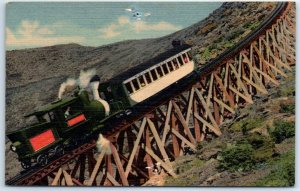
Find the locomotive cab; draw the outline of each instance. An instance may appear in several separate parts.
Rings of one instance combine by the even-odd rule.
[[[104,82],[99,85],[99,89],[98,90],[101,98],[107,101],[109,104],[111,108],[111,115],[112,115],[119,112],[124,110],[127,99],[124,98],[126,98],[126,94],[124,93],[122,88],[120,88],[120,84],[115,84],[108,82]]]

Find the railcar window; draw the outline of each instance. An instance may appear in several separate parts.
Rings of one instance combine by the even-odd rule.
[[[47,122],[51,122],[50,116],[49,116],[47,112],[46,114],[44,114],[41,118],[42,121]]]
[[[160,77],[164,76],[163,75],[162,69],[159,67],[156,68],[159,76]]]
[[[182,56],[183,58],[184,63],[188,63],[188,61],[189,61],[187,56],[185,52]]]
[[[189,60],[192,60],[192,56],[190,51],[188,52],[187,53]]]
[[[162,67],[165,74],[168,74],[169,72],[167,65],[168,64],[163,64]]]
[[[141,87],[144,87],[146,84],[144,80],[143,76],[139,76],[138,79],[140,83]]]
[[[153,69],[152,71],[151,69],[151,74],[154,81],[157,80],[158,77],[157,76],[155,69]]]
[[[175,67],[175,70],[179,68],[179,65],[176,58],[172,60],[173,63]]]
[[[152,81],[149,73],[147,73],[149,72],[145,73],[145,77],[148,84],[150,84]]]
[[[171,73],[174,69],[173,66],[171,62],[167,62],[168,67]]]
[[[129,82],[125,84],[127,90],[129,94],[133,93],[133,89],[130,82]]]
[[[53,112],[49,112],[49,117],[51,121],[55,121],[55,113]]]
[[[134,87],[136,91],[140,89],[137,79],[133,79],[132,82]]]
[[[183,61],[180,55],[178,58],[177,56],[177,58],[179,62],[181,67],[183,65]]]
[[[74,114],[74,112],[72,108],[70,107],[72,106],[68,106],[63,108],[62,109],[64,113],[64,116],[66,119]]]

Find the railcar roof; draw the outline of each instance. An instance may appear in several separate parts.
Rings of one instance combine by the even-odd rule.
[[[36,111],[25,116],[26,117],[28,117],[34,115],[42,114],[50,111],[59,107],[63,107],[65,105],[70,104],[68,103],[72,102],[78,98],[74,97],[68,97],[63,99],[62,99],[43,106],[41,107]]]
[[[154,65],[155,65],[177,54],[183,51],[192,47],[191,45],[183,44],[183,45],[175,47],[153,58],[145,62],[133,67],[122,73],[116,76],[109,80],[110,82],[110,83],[114,84],[121,83],[127,79],[147,69]]]

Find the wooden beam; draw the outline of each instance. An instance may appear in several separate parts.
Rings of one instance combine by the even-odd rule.
[[[172,134],[172,138],[173,150],[175,157],[181,156],[180,155],[180,150],[179,143],[176,136]],[[174,113],[172,113],[171,120],[172,129],[174,129],[178,130],[178,127],[176,123],[176,118]],[[165,128],[167,128],[166,126]]]
[[[147,117],[147,121],[149,126],[156,141],[156,143],[162,155],[166,160],[167,163],[170,163],[169,158],[165,150],[164,145],[161,140],[152,121],[148,118]]]
[[[159,158],[151,149],[147,147],[143,144],[141,145],[144,150],[155,160],[160,163],[163,168],[172,176],[176,178],[178,177],[174,172],[171,166],[170,166]]]
[[[96,177],[97,173],[99,170],[100,166],[105,154],[105,153],[104,149],[98,156],[97,161],[92,172],[91,176],[89,180],[85,182],[85,185],[90,186],[92,185]]]
[[[237,80],[237,84],[239,84],[239,85],[242,89],[245,96],[246,97],[249,99],[247,100],[252,100],[248,103],[253,103],[252,99],[251,98],[251,96],[248,91],[244,84],[241,80],[241,76],[239,76],[235,68],[232,64],[228,65],[231,67],[231,70],[235,76]],[[232,90],[230,87],[230,86],[228,87]],[[238,91],[240,90],[238,89],[237,89]]]
[[[194,98],[193,100],[194,96],[194,88],[191,88],[190,94],[189,97],[189,101],[187,109],[187,112],[185,120],[188,124],[190,117],[192,110],[193,102]]]
[[[216,135],[220,136],[222,134],[219,128],[216,128],[201,117],[196,113],[194,113],[194,116],[200,121],[213,131]]]
[[[210,124],[210,129],[219,136],[222,134],[219,128],[219,127],[211,113],[211,112],[204,100],[204,99],[201,93],[198,89],[195,89],[195,91],[199,98],[202,104],[205,109],[212,124],[211,126]]]
[[[281,60],[276,57],[275,56],[272,51],[270,51],[270,55],[277,63],[283,67],[284,67],[290,71],[292,70],[290,66],[282,62]],[[263,43],[267,46],[267,42],[264,40],[263,39]]]
[[[118,155],[118,153],[115,147],[111,142],[110,145],[114,159],[115,162],[120,176],[122,183],[123,186],[129,186],[129,184],[126,176],[125,175],[125,174],[122,164]]]
[[[106,174],[109,181],[115,186],[121,186],[109,172],[106,173],[108,174]]]
[[[244,76],[242,77],[243,79],[244,80],[249,84],[251,85],[257,90],[264,94],[267,94],[268,93],[265,89],[261,88],[262,87],[258,85],[253,82],[249,79],[246,77]]]
[[[172,102],[172,103],[179,118],[179,120],[183,126],[187,135],[188,135],[188,137],[192,143],[196,144],[196,142],[194,138],[191,133],[187,123],[184,118],[177,104],[173,101]]]
[[[198,121],[195,117],[194,115],[193,117],[194,125],[195,137],[197,142],[199,143],[201,140],[201,136],[200,125]],[[195,98],[194,100],[194,113],[197,113],[198,114],[197,100]]]
[[[256,46],[254,45],[253,47],[256,52],[261,60],[262,60],[262,62],[277,72],[283,76],[283,77],[287,77],[287,75],[282,71],[269,63],[264,59],[262,55],[258,50]]]
[[[195,151],[196,151],[196,145],[192,143],[189,141],[176,130],[172,128],[171,131],[174,135],[175,135],[180,139],[192,149]]]
[[[67,186],[74,186],[74,184],[70,175],[64,170],[63,171],[64,176]]]
[[[241,97],[246,101],[251,104],[255,103],[253,101],[253,100],[246,96],[236,89],[230,85],[229,84],[229,89],[233,91],[233,92]]]
[[[276,80],[272,78],[267,74],[263,72],[257,68],[255,68],[253,69],[257,71],[256,72],[260,73],[260,74],[272,82],[277,86],[279,85],[279,82]]]
[[[167,132],[168,128],[166,127],[169,127],[170,120],[172,109],[172,103],[170,100],[168,104],[166,119],[165,120],[163,135],[162,138],[162,142],[164,145],[165,146],[166,139],[168,131]]]
[[[214,72],[214,76],[216,80],[220,87],[220,88],[225,96],[222,97],[224,98],[226,97],[229,102],[231,108],[233,109],[235,108],[234,104],[235,106],[233,98],[230,96],[222,82],[221,78],[215,73]]]
[[[79,186],[84,186],[84,184],[83,184],[78,180],[74,178],[72,178],[73,183],[74,183]]]
[[[255,68],[257,69],[256,67],[254,68],[252,65],[252,63],[244,53],[242,53],[244,59],[243,62],[247,64],[248,64],[248,65],[250,69],[251,74],[253,75],[253,79],[255,79],[255,83],[252,84],[256,84],[256,87],[258,83],[258,85],[262,91],[262,92],[267,94],[268,93],[266,89],[258,75],[255,69]],[[252,82],[251,78],[250,81]]]
[[[111,155],[106,155],[105,160],[106,168],[106,172],[112,174],[114,173],[114,167],[113,169],[112,159]],[[112,183],[108,180],[107,175],[104,183],[105,186],[112,186]]]
[[[62,168],[59,168],[58,172],[57,172],[53,181],[51,184],[51,186],[57,186],[60,178],[62,174]]]
[[[146,122],[146,118],[144,117],[139,131],[136,139],[134,143],[134,146],[132,151],[131,152],[128,163],[126,167],[125,173],[125,177],[127,178],[130,171],[132,167],[131,166],[135,155],[141,139],[143,133],[145,128]]]
[[[234,114],[235,112],[232,108],[220,100],[216,97],[214,97],[214,101],[218,103],[220,105],[225,108],[229,111]]]
[[[137,172],[137,173],[141,174],[144,178],[149,179],[149,176],[137,166],[134,164],[133,165],[132,163],[131,168]],[[126,162],[127,162],[128,165],[128,160],[125,156],[120,153],[119,154],[120,158]]]

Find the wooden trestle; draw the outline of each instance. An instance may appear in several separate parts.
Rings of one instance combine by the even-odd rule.
[[[188,90],[170,100],[149,113],[126,129],[118,132],[115,141],[108,137],[110,141],[111,154],[98,153],[93,149],[89,150],[61,167],[55,172],[51,173],[38,184],[61,185],[70,186],[74,185],[97,186],[101,185],[110,186],[118,186],[141,185],[155,174],[163,171],[173,177],[177,176],[173,170],[171,161],[185,153],[195,151],[197,143],[201,142],[209,136],[219,136],[223,133],[219,126],[226,120],[236,115],[237,108],[253,103],[253,95],[268,94],[268,85],[279,86],[279,77],[287,77],[286,73],[291,70],[291,66],[295,64],[295,5],[289,4],[287,9],[273,24],[253,41],[238,52],[235,56],[223,61],[219,67],[208,73],[203,74],[196,83],[191,86]]]

